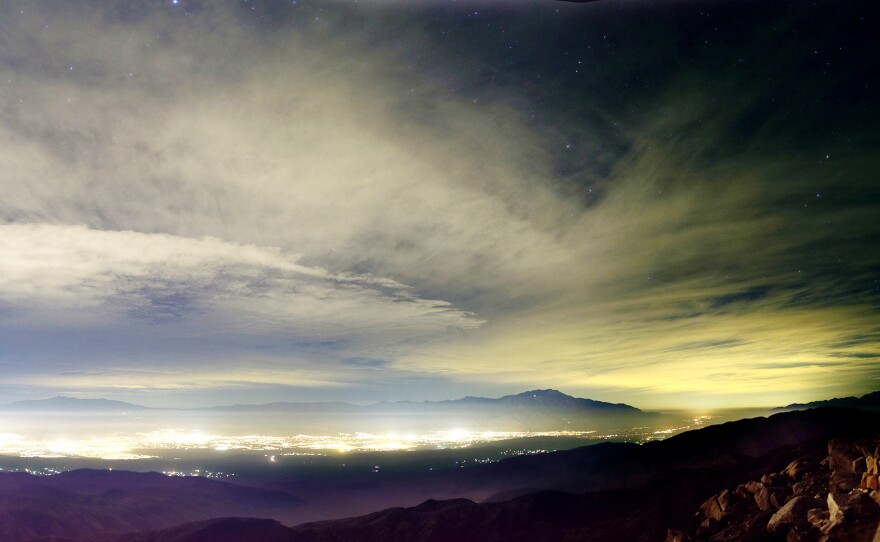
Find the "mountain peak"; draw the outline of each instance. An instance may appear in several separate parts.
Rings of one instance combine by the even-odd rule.
[[[574,397],[554,389],[536,389],[513,395],[509,395],[496,400],[500,404],[514,405],[522,407],[534,407],[569,410],[600,410],[608,412],[613,411],[637,413],[642,411],[631,406],[621,403],[610,403],[591,399]]]
[[[566,394],[554,389],[537,389],[524,392],[516,395],[518,397],[528,397],[530,396],[536,398],[555,398],[574,399],[574,397]]]

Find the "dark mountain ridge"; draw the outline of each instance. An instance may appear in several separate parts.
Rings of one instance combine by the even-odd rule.
[[[552,389],[528,391],[518,394],[494,398],[476,397],[470,396],[459,399],[438,401],[407,401],[381,402],[365,405],[358,405],[342,402],[294,402],[282,401],[260,404],[238,404],[188,409],[182,408],[153,408],[125,402],[103,399],[84,399],[59,396],[42,400],[26,400],[0,405],[0,410],[33,411],[116,411],[139,410],[198,410],[251,412],[258,411],[349,412],[380,411],[396,409],[430,410],[461,406],[480,406],[519,407],[570,410],[588,410],[615,411],[627,413],[641,413],[639,409],[623,403],[610,403],[584,398],[577,398]]]
[[[583,398],[577,398],[552,389],[532,390],[513,395],[509,395],[498,398],[491,398],[468,396],[460,399],[436,401],[384,401],[367,405],[356,405],[340,402],[276,402],[265,404],[242,404],[209,408],[204,410],[243,411],[275,411],[300,410],[338,412],[348,411],[357,412],[376,412],[395,411],[416,412],[444,410],[450,408],[464,408],[477,406],[481,408],[530,408],[546,410],[577,410],[634,414],[643,413],[638,408],[622,403],[612,403]]]
[[[544,407],[543,408],[566,410],[600,410],[633,413],[639,413],[644,412],[639,409],[623,403],[612,403],[583,398],[577,398],[553,389],[546,389],[542,390],[533,390],[514,395],[509,395],[496,399],[491,399],[469,396],[461,399],[436,402],[426,402],[422,404],[474,404],[484,406],[500,405],[505,406]]]
[[[289,509],[301,506],[302,501],[287,493],[243,486],[204,478],[166,476],[159,473],[139,473],[123,471],[81,469],[50,476],[39,476],[23,473],[0,473],[0,539],[5,542],[27,540],[43,536],[76,536],[110,532],[120,533],[168,527],[186,522],[225,516],[279,516]]]
[[[851,408],[875,411],[880,411],[880,391],[876,391],[860,397],[850,396],[825,400],[815,401],[807,403],[794,403],[774,410],[778,411],[801,410],[829,406],[834,407]]]

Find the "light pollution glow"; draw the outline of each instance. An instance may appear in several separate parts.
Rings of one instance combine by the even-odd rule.
[[[0,455],[20,457],[68,458],[90,458],[112,460],[129,460],[153,458],[180,450],[249,451],[276,451],[281,455],[310,455],[314,453],[339,453],[377,451],[408,451],[421,449],[460,448],[508,440],[545,437],[582,439],[588,441],[623,439],[642,442],[659,439],[704,425],[712,416],[702,415],[678,425],[660,428],[640,427],[599,434],[595,431],[473,431],[461,429],[400,434],[396,433],[376,434],[359,432],[330,435],[313,435],[299,434],[290,436],[248,435],[235,436],[208,434],[195,430],[177,428],[143,432],[64,439],[52,438],[32,438],[17,434],[0,434]]]

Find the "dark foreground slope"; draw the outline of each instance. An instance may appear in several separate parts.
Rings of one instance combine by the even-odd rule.
[[[194,477],[171,477],[156,473],[140,473],[83,469],[50,476],[35,476],[24,473],[0,473],[0,540],[7,542],[32,539],[41,536],[77,536],[109,531],[120,533],[168,527],[181,523],[224,516],[267,516],[301,505],[301,500],[287,494]]]
[[[463,499],[429,501],[413,508],[394,508],[355,518],[311,523],[289,528],[275,522],[224,518],[155,532],[80,539],[96,541],[180,542],[264,540],[268,542],[381,541],[527,541],[605,540],[609,541],[688,540],[786,540],[793,527],[768,531],[767,526],[773,516],[793,498],[807,493],[819,503],[813,513],[816,526],[800,529],[812,537],[824,527],[832,536],[831,523],[845,519],[873,536],[877,493],[849,492],[862,481],[856,473],[866,461],[850,448],[829,462],[829,442],[879,442],[880,417],[869,412],[826,408],[729,423],[679,435],[665,441],[641,446],[608,444],[551,454],[517,458],[472,470],[474,477],[492,480],[507,476],[514,480],[507,491],[488,502],[478,503]],[[806,478],[783,478],[778,473],[788,470],[795,460],[814,465],[814,481],[792,488]],[[719,494],[725,490],[738,493],[739,512],[725,515]],[[860,540],[848,532],[836,540]],[[835,493],[835,505],[829,505],[828,494]],[[772,484],[788,484],[785,491]]]

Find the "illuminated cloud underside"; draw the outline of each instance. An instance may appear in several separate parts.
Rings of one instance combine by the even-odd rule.
[[[777,8],[749,14],[768,37],[779,20],[823,37],[767,47],[760,31],[745,39],[723,25],[711,42],[696,29],[683,30],[665,10],[652,28],[605,23],[626,16],[598,3],[488,4],[478,15],[453,8],[437,19],[392,1],[367,8],[347,2],[278,7],[192,9],[183,3],[151,6],[4,6],[0,27],[0,254],[0,390],[9,399],[68,394],[187,405],[307,399],[427,399],[510,393],[538,387],[645,407],[773,404],[868,392],[878,387],[880,350],[877,159],[859,48],[821,40],[845,34],[815,31],[823,17]],[[493,34],[467,22],[485,15],[506,32]],[[632,3],[626,9],[663,10],[662,5]]]

